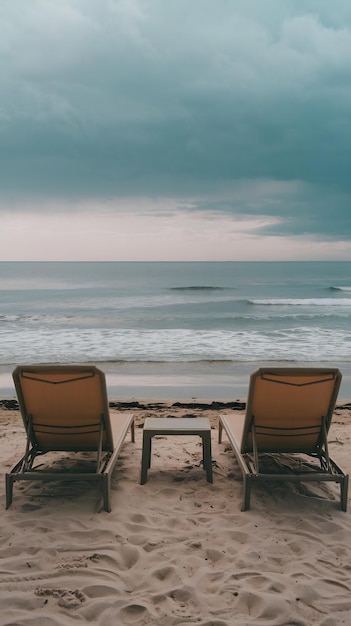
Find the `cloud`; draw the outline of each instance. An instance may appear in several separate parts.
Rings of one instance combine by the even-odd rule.
[[[349,0],[338,0],[337,5],[326,0],[306,0],[302,3],[284,0],[239,0],[234,3],[223,0],[179,0],[170,3],[163,0],[32,0],[3,0],[0,6],[0,64],[1,84],[0,123],[0,184],[3,207],[18,210],[30,197],[50,211],[50,197],[72,202],[73,211],[84,200],[94,198],[117,211],[113,198],[174,198],[175,203],[189,202],[193,210],[228,215],[242,221],[249,217],[262,219],[262,232],[271,235],[303,234],[330,238],[351,237],[351,224],[349,214],[351,187],[349,164],[351,92],[351,10]]]

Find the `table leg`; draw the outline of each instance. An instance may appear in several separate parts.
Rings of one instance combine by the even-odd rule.
[[[150,467],[151,461],[151,448],[152,434],[144,431],[143,434],[142,460],[141,469],[141,473],[140,484],[145,484],[147,481],[147,472]]]

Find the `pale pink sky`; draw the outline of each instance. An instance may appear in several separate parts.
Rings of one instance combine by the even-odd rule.
[[[199,211],[185,207],[181,208],[172,200],[163,199],[157,202],[132,200],[124,201],[114,214],[108,204],[91,203],[87,206],[73,206],[70,213],[67,206],[50,205],[48,213],[38,212],[32,207],[27,211],[4,212],[1,219],[0,242],[0,261],[20,260],[37,261],[83,260],[102,261],[149,261],[204,260],[213,261],[258,260],[351,260],[351,247],[349,241],[331,241],[304,236],[268,236],[261,230],[265,227],[274,225],[278,218],[269,217],[240,219],[233,215]]]

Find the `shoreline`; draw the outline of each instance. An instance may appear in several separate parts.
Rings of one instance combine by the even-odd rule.
[[[336,367],[342,372],[342,380],[337,402],[346,402],[351,400],[351,363],[340,363],[332,362],[326,363],[266,361],[259,362],[171,362],[159,363],[151,362],[95,363],[97,367],[105,373],[109,401],[148,401],[155,398],[165,401],[175,397],[179,400],[209,402],[218,400],[228,402],[246,399],[248,390],[250,373],[263,366],[282,367]],[[0,398],[15,398],[16,394],[12,378],[12,372],[17,365],[0,365]]]
[[[174,410],[198,409],[211,412],[230,411],[237,411],[244,412],[246,409],[246,399],[231,401],[206,399],[200,400],[186,399],[182,401],[175,399],[168,399],[148,398],[136,400],[132,399],[116,400],[109,400],[109,409],[120,412],[127,411],[135,411]],[[0,410],[19,411],[19,406],[16,398],[0,398]],[[334,411],[347,410],[351,410],[351,401],[343,400],[337,400]]]

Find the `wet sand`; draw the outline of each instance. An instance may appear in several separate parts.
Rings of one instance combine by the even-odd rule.
[[[246,398],[250,374],[260,366],[289,367],[337,367],[341,370],[343,377],[339,394],[339,399],[344,400],[351,399],[351,363],[306,363],[270,362],[264,361],[256,363],[250,362],[242,363],[212,362],[191,362],[157,363],[148,362],[94,363],[105,372],[109,396],[112,399],[120,399],[159,398],[163,399],[174,398],[186,400],[195,399],[202,400],[215,399],[234,400],[240,398]],[[16,366],[9,365],[0,367],[0,397],[7,398],[14,397],[15,393],[11,373]]]

